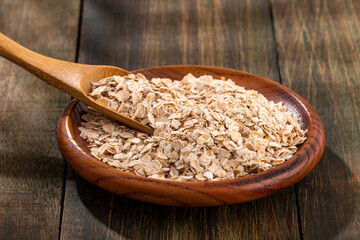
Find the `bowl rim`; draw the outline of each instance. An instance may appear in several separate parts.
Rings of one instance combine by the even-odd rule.
[[[146,68],[131,71],[134,73],[157,71],[164,69],[195,68],[199,70],[214,71],[217,73],[226,71],[226,75],[242,75],[262,81],[275,86],[293,97],[306,113],[310,121],[308,132],[306,134],[307,140],[299,146],[297,152],[289,159],[283,163],[262,172],[241,177],[230,179],[211,181],[185,181],[158,179],[146,177],[122,171],[103,162],[97,159],[79,145],[75,138],[74,127],[70,117],[80,103],[76,98],[69,102],[61,116],[58,125],[58,141],[60,149],[63,155],[63,151],[60,145],[64,137],[69,141],[69,145],[76,147],[88,160],[91,159],[97,165],[112,172],[108,175],[114,175],[127,179],[134,179],[146,182],[171,185],[176,186],[205,188],[210,187],[211,191],[215,191],[213,187],[232,187],[243,186],[250,183],[262,185],[266,185],[270,189],[277,191],[292,185],[301,180],[314,168],[319,161],[324,150],[325,144],[325,136],[323,124],[317,113],[307,101],[293,91],[281,84],[263,77],[238,70],[220,67],[193,65],[170,65],[166,66]],[[66,128],[66,137],[59,133],[60,128]],[[303,165],[299,171],[294,171],[298,165]],[[309,151],[314,151],[314,157],[309,159],[311,155]],[[67,162],[72,166],[72,161],[64,157]],[[92,181],[92,183],[99,186],[99,181]],[[88,180],[79,170],[76,172]],[[307,158],[306,162],[302,161],[305,158]],[[294,169],[288,173],[289,169]]]

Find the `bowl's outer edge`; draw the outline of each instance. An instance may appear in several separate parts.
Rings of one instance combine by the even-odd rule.
[[[309,124],[306,142],[302,144],[298,151],[293,157],[283,164],[264,172],[250,176],[229,180],[209,182],[182,182],[152,179],[120,171],[92,157],[84,145],[79,143],[79,137],[74,132],[75,114],[80,114],[79,110],[80,102],[76,100],[72,100],[65,109],[58,123],[58,142],[59,148],[64,158],[75,171],[89,182],[113,193],[138,200],[159,204],[177,206],[215,206],[227,204],[234,204],[253,200],[270,195],[296,183],[301,180],[316,166],[322,155],[325,145],[325,137],[323,125],[318,115],[308,102],[294,92],[282,85],[265,78],[235,70],[216,67],[194,66],[178,66],[159,67],[134,71],[144,73],[147,77],[156,76],[167,71],[171,71],[181,76],[187,71],[195,74],[207,73],[215,76],[224,75],[244,78],[251,83],[255,81],[260,81],[274,89],[290,95],[292,100],[296,100],[303,108],[303,114],[307,114]]]

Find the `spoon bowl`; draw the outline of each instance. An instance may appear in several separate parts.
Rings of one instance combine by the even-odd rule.
[[[81,124],[81,115],[86,105],[76,100],[70,102],[60,118],[58,126],[58,142],[60,150],[64,158],[73,169],[77,173],[91,183],[116,194],[142,201],[165,205],[180,206],[214,206],[239,203],[253,200],[273,194],[300,181],[313,169],[320,159],[324,149],[325,141],[324,128],[318,115],[307,101],[291,90],[271,80],[247,73],[235,70],[215,67],[195,66],[165,66],[138,70],[133,73],[142,73],[149,79],[156,77],[164,77],[174,79],[180,79],[190,72],[197,77],[204,75],[211,75],[215,78],[223,77],[232,79],[237,85],[244,86],[247,90],[252,89],[256,90],[270,100],[283,102],[289,111],[298,116],[302,129],[309,129],[306,135],[307,139],[304,143],[298,146],[298,150],[291,159],[282,164],[264,172],[239,178],[229,180],[198,182],[187,182],[153,179],[121,171],[107,164],[100,161],[91,155],[87,142],[81,138],[78,128]]]
[[[130,74],[131,73],[120,68],[109,66],[94,66],[94,68],[90,69],[85,72],[83,72],[80,81],[80,87],[85,97],[76,98],[89,105],[93,107],[102,113],[116,120],[121,123],[130,127],[149,134],[153,134],[153,129],[121,114],[106,106],[105,106],[100,102],[96,102],[87,96],[91,92],[92,88],[91,82],[96,82],[100,80],[105,78],[115,76],[113,75],[121,76]]]

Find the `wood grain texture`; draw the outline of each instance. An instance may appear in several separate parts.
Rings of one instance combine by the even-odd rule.
[[[100,161],[92,156],[86,142],[80,137],[81,115],[84,111],[85,105],[73,100],[66,108],[60,119],[58,129],[58,138],[60,151],[73,170],[88,181],[116,194],[137,200],[158,204],[174,206],[216,206],[246,202],[270,195],[296,183],[304,178],[317,164],[324,150],[325,140],[324,130],[318,115],[306,101],[289,89],[273,81],[254,75],[239,71],[223,68],[185,65],[187,66],[177,65],[151,68],[134,71],[141,73],[149,79],[157,77],[176,79],[181,79],[190,72],[196,77],[211,75],[215,79],[225,78],[233,80],[238,85],[246,88],[255,90],[262,94],[268,99],[275,102],[282,102],[292,114],[298,116],[302,128],[308,130],[305,142],[299,146],[298,150],[292,158],[280,165],[264,172],[240,178],[229,180],[202,182],[186,182],[154,179],[123,172]]]
[[[131,70],[147,67],[174,64],[193,64],[214,65],[244,70],[249,72],[267,77],[274,80],[278,80],[276,60],[268,2],[264,0],[248,1],[160,1],[84,1],[84,7],[80,48],[80,62],[92,64],[101,64],[114,65]],[[68,239],[74,236],[80,238],[104,238],[115,239],[120,237],[136,239],[148,238],[158,239],[200,239],[236,239],[240,237],[247,239],[299,239],[294,190],[290,189],[265,199],[239,205],[210,208],[182,208],[158,206],[111,195],[84,181],[70,171],[66,191],[62,232],[62,239]]]
[[[0,239],[58,239],[59,233],[63,180],[65,165],[57,148],[55,131],[57,119],[70,97],[51,87],[4,59],[0,58],[0,194]],[[1,0],[0,5],[0,31],[27,46],[42,53],[50,56],[72,61],[75,60],[77,27],[79,8],[79,1],[58,1],[46,0],[42,1],[30,0]]]
[[[359,185],[360,169],[360,103],[359,99],[360,93],[360,1],[352,0],[339,1],[314,0],[299,1],[273,0],[272,4],[282,80],[285,85],[296,91],[308,100],[317,110],[324,122],[327,139],[327,146],[325,150],[323,159],[318,167],[302,182],[297,186],[301,216],[301,221],[304,239],[358,239],[360,235],[360,189]]]

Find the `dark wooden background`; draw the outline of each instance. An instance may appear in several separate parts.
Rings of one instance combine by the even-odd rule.
[[[59,117],[70,97],[51,87],[4,59],[0,57],[0,239],[290,239],[359,239],[360,231],[360,0],[189,0],[183,1],[153,0],[0,0],[0,31],[6,35],[31,49],[52,57],[84,63],[114,65],[130,70],[161,65],[194,64],[226,67],[246,71],[266,77],[290,87],[310,102],[322,118],[326,131],[326,147],[322,160],[312,173],[297,185],[270,197],[243,204],[208,208],[190,208],[170,207],[148,204],[113,195],[88,183],[76,175],[63,160],[58,150],[56,140],[56,126]]]

